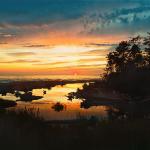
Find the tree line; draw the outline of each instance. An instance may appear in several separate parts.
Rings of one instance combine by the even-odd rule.
[[[105,69],[105,73],[103,77],[104,81],[107,86],[108,87],[120,92],[128,95],[133,99],[139,99],[144,98],[149,96],[150,90],[150,33],[148,33],[146,37],[137,36],[127,41],[121,41],[117,47],[107,55],[107,65]]]

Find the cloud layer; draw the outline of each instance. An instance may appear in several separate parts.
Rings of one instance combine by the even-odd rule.
[[[29,35],[35,34],[39,32],[45,32],[55,30],[60,30],[63,32],[69,32],[69,29],[75,28],[75,26],[79,26],[78,33],[80,35],[93,35],[114,34],[118,34],[126,32],[130,33],[143,32],[147,31],[150,24],[150,1],[148,0],[115,0],[54,0],[10,0],[6,0],[1,2],[0,7],[0,38],[4,40],[7,38],[14,38],[14,36]]]
[[[0,53],[1,59],[0,63],[1,67],[1,72],[12,70],[12,72],[15,70],[19,72],[25,66],[24,70],[32,72],[33,71],[42,72],[54,74],[55,73],[75,73],[81,73],[85,74],[89,71],[89,74],[99,74],[99,72],[106,64],[106,60],[105,58],[108,52],[114,48],[119,41],[124,40],[131,36],[138,34],[144,34],[149,31],[150,23],[150,0],[5,0],[0,2]]]

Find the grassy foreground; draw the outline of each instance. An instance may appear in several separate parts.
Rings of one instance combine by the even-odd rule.
[[[96,118],[92,117],[89,119],[85,119],[81,117],[77,120],[72,122],[67,123],[59,122],[60,123],[54,122],[45,122],[39,115],[39,111],[36,112],[31,109],[29,110],[25,109],[25,110],[18,112],[7,112],[4,110],[0,112],[0,148],[5,150],[9,149],[16,150],[60,150],[70,150],[68,149],[74,150],[78,149],[95,150],[150,150],[150,120],[146,119],[147,120],[137,120],[139,119],[133,120],[116,120],[110,121],[106,120],[98,121]]]

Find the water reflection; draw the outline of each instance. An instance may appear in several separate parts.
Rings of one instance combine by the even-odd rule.
[[[107,118],[111,120],[118,119],[122,119],[141,118],[150,117],[150,104],[146,103],[133,103],[129,104],[125,103],[121,104],[116,104],[114,105],[107,103],[107,105],[102,103],[96,104],[91,101],[90,102],[87,100],[83,101],[82,99],[72,99],[72,101],[69,101],[67,95],[71,92],[76,92],[77,88],[82,88],[83,84],[84,83],[70,83],[72,84],[58,85],[57,85],[51,88],[37,88],[33,89],[30,91],[15,91],[10,93],[8,92],[5,94],[1,93],[0,98],[1,99],[3,99],[12,100],[17,102],[17,104],[13,105],[9,103],[8,107],[13,106],[15,107],[7,108],[13,110],[18,110],[26,108],[32,108],[39,109],[40,113],[40,114],[44,119],[49,120],[70,120],[78,118],[78,117],[79,112],[82,116],[87,117],[95,116],[99,118]],[[38,85],[38,87],[45,87],[45,85],[43,86]],[[8,106],[4,105],[6,106],[2,108],[6,108]],[[99,102],[104,102],[100,100],[99,100]],[[1,101],[2,104],[2,100]]]
[[[96,107],[95,106],[91,107],[88,109],[81,108],[81,104],[82,100],[76,99],[71,100],[73,101],[68,101],[67,95],[71,92],[77,92],[75,91],[79,88],[82,88],[83,84],[84,83],[74,83],[70,84],[62,85],[57,85],[51,88],[52,89],[44,88],[40,88],[38,89],[36,88],[31,91],[26,92],[22,91],[15,91],[15,93],[13,94],[7,93],[6,96],[0,96],[1,98],[10,99],[11,101],[11,97],[14,101],[17,101],[17,106],[8,109],[14,110],[18,110],[26,108],[39,108],[40,114],[44,119],[49,120],[70,120],[75,119],[79,116],[76,115],[79,113],[83,116],[88,117],[92,116],[96,116],[100,118],[102,117],[106,117],[107,115],[106,109],[104,106],[100,106]],[[35,96],[41,98],[41,99],[36,100],[32,100],[33,96]],[[23,97],[21,102],[20,100],[20,97],[23,95],[24,95],[24,99]],[[28,100],[25,99],[27,98]]]

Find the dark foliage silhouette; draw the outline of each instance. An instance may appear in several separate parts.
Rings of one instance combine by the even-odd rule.
[[[122,93],[128,94],[131,98],[133,100],[140,100],[148,97],[149,96],[150,88],[150,77],[149,79],[150,73],[150,35],[149,33],[147,37],[142,37],[138,36],[128,41],[124,41],[120,42],[116,49],[113,51],[109,53],[107,57],[108,61],[106,69],[106,73],[104,75],[104,80],[106,84],[109,88],[113,89]]]
[[[66,109],[66,106],[62,104],[59,102],[56,103],[56,104],[52,106],[52,110],[53,108],[56,112],[60,112]]]
[[[90,99],[94,99],[98,98],[110,100],[110,99],[115,100],[119,99],[121,100],[138,102],[139,101],[149,101],[150,97],[150,43],[150,33],[148,33],[148,35],[144,37],[139,36],[129,39],[131,40],[125,41],[121,41],[115,49],[115,50],[109,52],[107,56],[107,64],[105,70],[105,72],[100,80],[93,83],[88,84],[90,85],[85,84],[82,89],[78,89],[77,92],[70,93],[68,96],[69,99],[76,98],[82,98],[87,100]],[[96,95],[100,95],[99,97]]]

